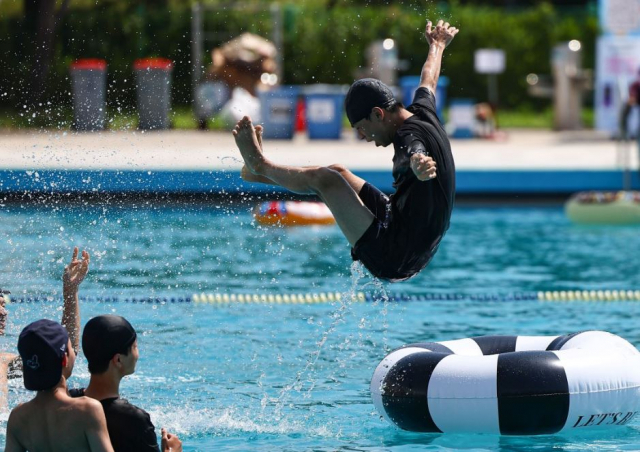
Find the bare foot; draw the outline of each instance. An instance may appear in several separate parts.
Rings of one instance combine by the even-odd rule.
[[[246,165],[244,165],[241,170],[241,176],[242,180],[247,181],[245,182],[258,183],[263,182],[264,177],[256,174],[250,171]]]
[[[246,165],[241,168],[241,178],[245,181],[255,183],[260,183],[273,184],[273,181],[263,176],[256,175],[249,170]],[[259,125],[255,125],[255,130],[260,149],[263,151],[262,139],[263,131],[263,126]]]
[[[256,135],[259,145],[260,149],[264,152],[262,139],[263,131],[263,126],[261,125],[256,125],[255,127]]]
[[[261,144],[249,116],[245,116],[237,123],[232,133],[233,133],[236,143],[245,162],[245,166],[252,174],[259,174],[259,170],[265,160],[263,155],[262,155]]]

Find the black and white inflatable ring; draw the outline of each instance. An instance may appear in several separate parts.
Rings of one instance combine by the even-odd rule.
[[[626,340],[604,331],[588,331],[562,336],[487,336],[448,341],[411,344],[390,353],[378,366],[372,378],[370,389],[375,407],[382,416],[401,429],[419,432],[476,432],[518,435],[550,434],[562,431],[577,431],[589,428],[604,428],[628,424],[640,410],[640,352]]]

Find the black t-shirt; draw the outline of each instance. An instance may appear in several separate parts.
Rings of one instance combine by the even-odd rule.
[[[414,115],[405,120],[394,137],[393,175],[396,192],[389,198],[390,211],[386,224],[374,223],[356,245],[352,254],[364,264],[375,276],[393,281],[400,281],[414,276],[429,263],[449,226],[455,195],[455,166],[448,138],[437,116],[434,95],[427,88],[419,88],[416,92],[413,103],[406,109]],[[437,162],[437,178],[420,182],[410,168],[410,158],[416,142],[420,143],[428,155]]]
[[[393,172],[395,193],[391,197],[393,212],[416,220],[415,215],[432,218],[434,213],[442,213],[437,215],[438,225],[428,228],[443,235],[448,228],[455,197],[455,166],[448,137],[437,116],[434,95],[427,88],[419,88],[416,92],[413,103],[406,109],[415,115],[408,118],[398,130],[393,143],[395,152],[393,160]],[[437,178],[431,181],[419,181],[410,167],[411,152],[409,150],[412,144],[417,141],[423,145],[428,155],[437,162]],[[414,224],[418,227],[435,225]]]
[[[115,452],[159,452],[160,450],[157,442],[157,438],[154,427],[147,412],[129,403],[126,399],[118,398],[109,398],[100,401],[104,410],[109,434],[112,445]],[[69,394],[73,397],[79,397],[84,396],[84,389],[70,389]]]

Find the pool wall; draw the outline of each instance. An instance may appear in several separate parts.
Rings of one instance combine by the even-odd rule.
[[[100,194],[136,193],[145,194],[159,193],[168,194],[205,194],[234,195],[284,193],[283,189],[261,184],[248,184],[241,180],[239,171],[214,170],[210,171],[172,170],[146,170],[142,171],[128,170],[0,170],[0,193],[7,194],[43,193],[50,194]],[[488,195],[495,196],[533,195],[546,196],[569,195],[577,191],[594,190],[622,190],[624,186],[624,172],[619,170],[544,170],[534,171],[512,170],[458,170],[457,175],[457,195],[478,196]],[[362,170],[355,173],[387,193],[393,193],[391,170]],[[640,189],[640,175],[634,171],[630,176],[631,189]]]

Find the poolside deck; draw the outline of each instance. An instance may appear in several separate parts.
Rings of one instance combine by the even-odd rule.
[[[53,193],[153,193],[183,194],[200,193],[270,193],[274,189],[261,185],[243,183],[238,176],[241,164],[231,133],[190,131],[130,132],[107,132],[96,133],[46,132],[0,133],[0,192],[5,194],[30,192]],[[456,161],[458,194],[470,196],[560,196],[583,190],[617,190],[623,188],[625,159],[624,146],[595,131],[565,132],[510,130],[502,140],[451,140]],[[372,144],[358,141],[351,131],[346,130],[341,141],[308,140],[304,134],[299,134],[292,140],[271,140],[265,142],[265,152],[276,161],[294,165],[323,165],[340,162],[385,191],[391,191],[391,148],[375,148]],[[638,152],[635,143],[629,146],[628,161],[632,169],[631,188],[640,189]]]

